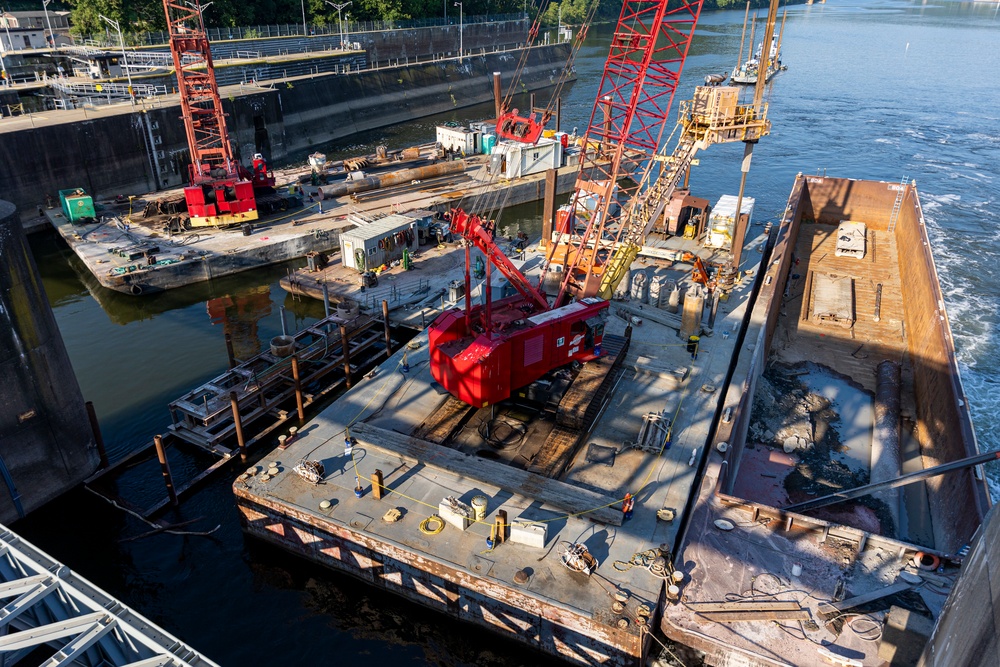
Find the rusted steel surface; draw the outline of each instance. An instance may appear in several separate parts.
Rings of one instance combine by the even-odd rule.
[[[484,627],[549,654],[580,664],[600,664],[612,667],[633,667],[644,655],[643,648],[649,634],[633,622],[624,629],[599,622],[591,611],[574,609],[531,592],[532,580],[523,587],[503,580],[488,557],[472,556],[467,570],[432,558],[364,530],[375,518],[356,513],[339,518],[324,517],[264,498],[237,484],[234,489],[244,529],[247,533],[298,554],[320,564],[349,574],[383,589],[455,618]]]

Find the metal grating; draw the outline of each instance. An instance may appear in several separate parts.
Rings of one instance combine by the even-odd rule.
[[[216,667],[214,663],[32,545],[0,524],[0,609],[0,656],[5,667],[16,665],[27,657],[32,664],[39,664],[37,650],[44,646],[53,654],[40,665],[47,667],[63,666],[105,667],[110,665],[136,667]]]

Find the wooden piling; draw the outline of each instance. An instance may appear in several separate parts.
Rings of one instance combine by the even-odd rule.
[[[341,338],[345,381],[345,386],[350,389],[352,385],[351,376],[350,353],[349,349],[350,343],[347,330],[345,325],[341,324],[339,328]]]
[[[234,351],[231,334],[229,333],[225,333],[225,342],[227,354],[228,361],[228,365],[229,369],[234,368],[237,364],[235,356]]]
[[[299,366],[297,356],[293,355],[291,358],[291,364],[298,415],[300,422],[304,422],[305,420],[303,396],[302,393]]]
[[[167,490],[168,495],[170,499],[171,505],[176,507],[179,503],[172,480],[172,478],[161,435],[154,435],[154,444]]]
[[[501,77],[501,72],[493,72],[493,81],[494,101],[496,118],[499,118],[503,111],[502,104]]]
[[[495,544],[505,543],[507,526],[507,512],[504,510],[498,510],[495,520],[495,525],[496,535]]]
[[[105,445],[92,401],[87,401],[85,405],[93,435],[95,439],[95,443],[100,457],[100,469],[108,467],[109,463],[106,452]]]
[[[382,309],[386,347],[386,357],[387,359],[391,357],[393,353],[392,346],[388,304],[387,300],[382,300]]]
[[[230,397],[233,416],[238,445],[240,452],[242,462],[247,462],[247,454],[245,440],[242,425],[241,416],[239,410],[238,397],[236,392],[230,392]]]
[[[555,204],[555,199],[557,195],[557,181],[558,177],[557,170],[553,169],[546,170],[545,178],[542,229],[542,236],[538,247],[545,248],[551,240],[553,232],[557,208]]]
[[[380,469],[376,469],[371,476],[371,481],[374,499],[381,500],[383,496],[384,481],[382,472]]]

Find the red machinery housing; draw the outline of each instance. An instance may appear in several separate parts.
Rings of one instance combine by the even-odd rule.
[[[465,311],[455,308],[445,311],[428,327],[432,375],[448,392],[474,407],[481,407],[507,399],[512,391],[530,384],[550,371],[573,361],[587,362],[600,356],[609,303],[603,299],[587,298],[552,310],[544,296],[532,286],[496,245],[478,217],[455,209],[452,220],[452,231],[461,235],[481,250],[487,257],[486,303],[472,307],[467,297]],[[492,266],[500,270],[520,294],[492,303],[490,285]],[[466,292],[468,298],[470,285],[469,250],[466,246]]]
[[[209,42],[203,24],[198,0],[191,2],[163,0],[170,39],[170,47],[177,76],[181,107],[190,151],[189,186],[184,191],[192,226],[227,226],[257,219],[258,213],[254,187],[274,186],[273,174],[268,185],[265,181],[269,172],[264,163],[262,180],[255,177],[260,171],[255,158],[253,180],[249,180],[247,171],[235,160],[225,125],[225,116],[216,82]]]

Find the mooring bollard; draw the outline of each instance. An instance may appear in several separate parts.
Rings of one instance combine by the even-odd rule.
[[[178,506],[179,502],[175,491],[161,435],[154,435],[154,444],[170,500],[173,506]]]

